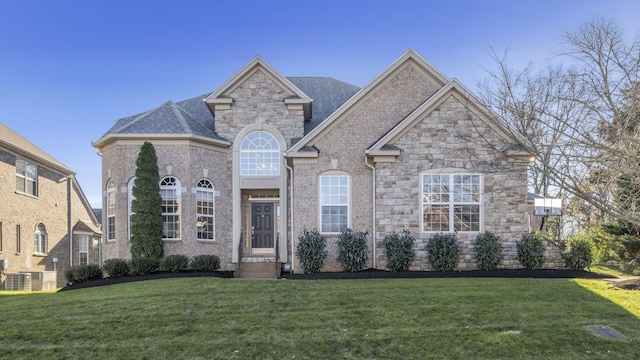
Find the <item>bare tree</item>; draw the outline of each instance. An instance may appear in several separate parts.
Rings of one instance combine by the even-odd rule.
[[[566,48],[555,60],[562,62],[562,66],[547,65],[544,71],[534,71],[532,66],[516,72],[508,67],[504,56],[500,57],[493,50],[492,55],[498,70],[489,72],[489,79],[480,85],[480,94],[486,104],[506,120],[511,130],[524,135],[527,146],[535,152],[536,160],[531,166],[530,187],[535,194],[574,197],[585,203],[592,213],[604,215],[640,226],[640,201],[640,108],[640,87],[638,80],[640,65],[640,41],[637,37],[629,44],[625,43],[623,34],[613,22],[595,18],[575,31],[564,35]],[[627,190],[624,197],[616,196],[622,181],[626,182]]]

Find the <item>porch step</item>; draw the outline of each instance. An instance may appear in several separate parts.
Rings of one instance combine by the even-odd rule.
[[[243,262],[239,264],[239,269],[234,274],[235,279],[236,278],[263,279],[277,279],[280,275],[281,264],[278,262]]]

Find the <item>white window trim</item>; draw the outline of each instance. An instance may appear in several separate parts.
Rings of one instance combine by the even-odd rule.
[[[34,254],[39,255],[45,255],[48,253],[47,244],[48,240],[47,236],[46,227],[40,222],[36,227],[34,234]],[[40,230],[40,224],[42,227],[43,231]],[[43,249],[45,251],[39,251]]]
[[[256,130],[258,131],[253,131],[246,135],[241,142],[240,147],[240,155],[239,161],[240,171],[240,175],[246,177],[273,177],[280,176],[282,172],[282,157],[280,151],[280,145],[276,137],[272,134],[266,131],[262,130]],[[277,173],[269,174],[249,174],[243,173],[243,154],[256,154],[261,153],[277,154],[278,161],[276,163],[278,167],[277,169]],[[245,149],[244,145],[248,138],[248,137],[256,133],[263,133],[271,137],[273,142],[277,147],[277,149]]]
[[[181,213],[182,211],[182,199],[181,182],[177,177],[173,176],[165,176],[160,180],[160,184],[161,196],[162,198],[162,190],[171,190],[175,191],[177,207],[178,212],[172,213],[162,213],[163,219],[165,215],[176,215],[178,218],[178,228],[179,236],[172,238],[162,238],[163,241],[177,241],[181,240],[183,234],[182,219]],[[172,178],[175,179],[175,185],[161,185],[163,181],[168,178]],[[163,230],[164,228],[164,218],[163,220]],[[164,198],[162,201],[164,202]]]
[[[86,235],[82,234],[78,236],[78,254],[79,252],[78,263],[79,265],[83,265],[82,262],[82,254],[85,254],[86,258],[86,264],[89,264],[89,235]],[[83,251],[83,244],[85,245]]]
[[[322,206],[343,206],[343,204],[323,204],[322,199],[321,178],[326,177],[347,177],[347,228],[351,228],[351,194],[352,190],[351,181],[351,177],[348,173],[340,171],[328,171],[318,175],[317,182],[318,221],[318,229],[321,234],[327,234],[329,235],[340,234],[340,232],[322,232]]]
[[[117,188],[113,179],[108,179],[106,186],[106,222],[105,231],[106,229],[105,235],[106,241],[112,242],[116,240],[116,236],[115,232],[116,228],[115,219],[116,215],[115,214],[115,209],[117,206],[115,197],[117,192]],[[109,238],[111,232],[111,227],[109,222],[110,218],[113,218],[113,238]],[[110,207],[110,197],[113,197],[114,206],[113,213],[109,211]]]
[[[216,238],[216,218],[215,213],[216,209],[215,198],[215,188],[212,181],[208,179],[200,179],[196,184],[196,217],[204,216],[212,219],[212,239],[198,238],[199,234],[196,228],[196,237],[197,241],[206,242],[215,242]],[[212,198],[212,215],[203,215],[198,212],[198,192],[210,193]],[[202,181],[207,181],[211,186],[211,188],[202,187],[198,186]]]
[[[38,197],[39,193],[38,184],[38,174],[39,170],[37,165],[26,160],[22,159],[16,159],[15,164],[16,173],[16,177],[22,178],[25,191],[21,191],[17,189],[15,189],[16,192],[22,194],[35,197]],[[31,178],[27,176],[27,172],[26,170],[29,165],[35,167],[35,178]],[[26,191],[27,187],[27,181],[32,181],[34,189],[35,194],[30,193]],[[17,162],[24,162],[24,166],[25,172],[24,174],[19,174]]]
[[[452,172],[440,171],[434,172],[430,171],[420,173],[420,186],[419,190],[420,206],[420,233],[430,234],[439,233],[455,233],[454,217],[450,215],[454,213],[454,204],[465,205],[479,205],[479,231],[456,231],[460,233],[471,234],[477,234],[484,231],[484,176],[482,173],[462,172],[458,170],[457,172]],[[448,203],[449,209],[449,231],[424,231],[424,207],[425,203],[423,195],[424,183],[424,175],[448,175],[450,178],[449,183],[450,193],[450,199]],[[452,194],[454,176],[479,176],[479,203],[475,203],[454,202]]]

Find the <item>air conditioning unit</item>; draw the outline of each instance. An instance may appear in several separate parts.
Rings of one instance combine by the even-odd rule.
[[[10,273],[6,274],[6,278],[5,283],[6,290],[23,291],[31,291],[31,273]]]
[[[51,291],[57,289],[57,275],[55,271],[42,271],[38,272],[21,272],[22,274],[31,274],[31,291]]]

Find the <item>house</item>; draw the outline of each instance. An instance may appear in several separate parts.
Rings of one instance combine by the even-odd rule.
[[[91,208],[72,170],[0,122],[0,178],[2,185],[0,189],[0,266],[2,289],[17,289],[21,288],[37,290],[54,289],[65,284],[64,271],[73,265],[92,263],[100,263],[100,240],[102,236],[98,220]],[[29,277],[25,277],[24,273],[29,273]]]
[[[163,233],[165,254],[217,254],[224,269],[241,269],[253,263],[282,263],[299,273],[300,267],[294,252],[302,230],[316,228],[328,239],[329,259],[323,270],[337,270],[336,240],[339,233],[348,228],[369,233],[369,258],[371,268],[386,268],[382,242],[386,235],[408,228],[417,239],[418,256],[411,269],[431,269],[423,250],[428,238],[436,232],[457,232],[463,252],[459,260],[458,269],[476,268],[472,242],[480,232],[490,231],[500,235],[505,249],[502,267],[518,267],[515,243],[528,227],[527,166],[531,155],[509,129],[457,80],[448,78],[415,52],[410,49],[362,88],[333,79],[316,77],[285,77],[259,56],[253,59],[212,93],[179,102],[166,102],[157,108],[115,121],[115,125],[93,144],[102,155],[104,199],[104,258],[128,258],[130,206],[136,159],[143,141],[153,142],[158,158],[163,209]]]

